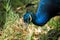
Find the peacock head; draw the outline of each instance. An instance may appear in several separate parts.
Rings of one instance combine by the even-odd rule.
[[[23,17],[24,21],[24,22],[29,23],[31,22],[32,18],[32,13],[33,15],[32,9],[34,6],[35,5],[30,3],[26,5],[26,12]]]

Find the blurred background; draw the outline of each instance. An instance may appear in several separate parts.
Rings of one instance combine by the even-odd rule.
[[[26,26],[23,20],[23,15],[25,14],[26,10],[25,6],[29,3],[32,3],[36,5],[34,7],[36,8],[33,8],[32,12],[35,13],[36,13],[38,5],[38,4],[40,0],[0,0],[0,40],[52,40],[50,39],[55,40],[56,40],[58,35],[60,35],[60,16],[56,16],[50,19],[47,23],[48,24],[46,24],[43,26],[37,26],[32,23],[29,24],[27,28],[27,29],[26,31]],[[60,40],[59,38],[58,36],[58,40]],[[55,34],[56,34],[56,35],[55,36]]]

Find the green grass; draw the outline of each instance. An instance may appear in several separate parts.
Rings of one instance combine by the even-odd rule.
[[[3,2],[3,6],[4,10],[2,11],[0,11],[0,13],[3,12],[5,14],[2,15],[1,13],[0,17],[0,21],[2,24],[2,20],[4,24],[3,27],[2,32],[3,32],[1,37],[0,35],[0,40],[34,40],[34,36],[35,38],[36,36],[35,32],[37,31],[33,31],[39,29],[37,28],[40,28],[35,25],[31,24],[30,23],[28,27],[32,27],[28,29],[27,30],[29,31],[23,30],[24,24],[21,25],[20,22],[19,14],[15,13],[15,11],[13,9],[12,5],[10,4],[10,0],[7,0]],[[48,27],[53,27],[53,29],[55,29],[60,28],[60,16],[59,18],[57,17],[59,19],[55,19],[53,18],[46,24],[50,26]],[[43,33],[45,31],[47,31],[47,27],[46,26],[42,26],[44,27],[41,27],[44,31],[40,33],[38,35],[37,33],[37,38],[41,40],[47,40],[48,36],[47,38],[47,34]],[[1,24],[1,26],[2,26],[2,25]],[[30,32],[29,30],[30,29]],[[54,38],[53,37],[53,39],[54,39]],[[33,30],[32,30],[32,29],[33,29]]]

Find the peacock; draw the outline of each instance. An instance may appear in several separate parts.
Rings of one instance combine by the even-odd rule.
[[[38,4],[38,8],[36,14],[31,13],[30,15],[29,13],[24,15],[28,15],[23,17],[25,22],[27,19],[29,22],[30,17],[28,16],[31,15],[32,19],[32,21],[31,22],[36,25],[41,26],[45,25],[51,18],[55,16],[59,16],[60,15],[59,11],[60,13],[60,0],[40,0],[40,2]]]

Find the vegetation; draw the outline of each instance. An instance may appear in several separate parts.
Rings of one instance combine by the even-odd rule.
[[[30,3],[34,3],[36,6],[35,7],[36,9],[32,11],[35,13],[37,8],[37,3],[38,5],[39,0],[23,0],[25,1],[21,0],[1,0],[0,3],[0,40],[47,40],[48,39],[48,35],[46,34],[50,34],[47,32],[52,29],[55,29],[59,31],[60,33],[60,16],[57,16],[53,18],[45,25],[41,27],[40,25],[39,27],[35,25],[32,23],[28,25],[27,29],[26,30],[26,26],[24,22],[23,23],[23,18],[22,18],[26,10],[25,8],[26,4]],[[52,39],[54,40],[54,38]]]

